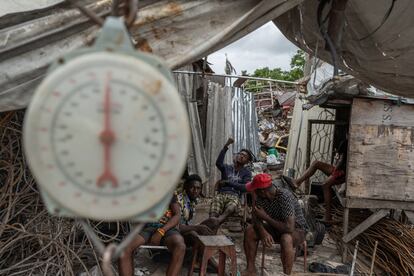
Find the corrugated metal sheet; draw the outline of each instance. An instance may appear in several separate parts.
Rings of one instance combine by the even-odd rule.
[[[214,185],[217,180],[220,179],[220,175],[215,166],[215,162],[220,151],[227,140],[232,134],[231,101],[232,96],[230,87],[223,87],[215,83],[210,83],[208,93],[207,129],[206,134],[206,152],[210,174],[209,175],[209,185],[206,187],[205,194],[211,196],[214,192]],[[231,146],[224,161],[229,164],[232,160],[233,151]]]
[[[233,136],[238,143],[235,146],[235,150],[239,151],[240,149],[245,148],[250,149],[256,157],[259,150],[258,131],[257,116],[255,103],[253,94],[245,92],[239,88],[233,88],[232,95],[232,109],[233,131]]]
[[[278,96],[277,97],[278,102],[280,106],[284,106],[288,105],[293,106],[294,104],[297,92],[295,91],[290,91],[292,92],[287,92],[282,94]]]
[[[220,151],[229,137],[233,137],[236,143],[230,147],[224,162],[232,164],[233,154],[243,148],[249,148],[256,156],[259,148],[257,118],[253,95],[243,91],[239,88],[229,87],[223,87],[217,84],[210,83],[209,90],[208,112],[207,119],[208,124],[207,127],[206,152],[210,174],[209,184],[206,194],[211,196],[214,193],[213,188],[216,181],[220,179],[220,174],[215,166],[215,162]]]
[[[197,103],[195,100],[196,98],[196,88],[199,87],[194,85],[196,75],[178,74],[174,74],[176,83],[178,90],[186,104],[187,109],[189,118],[192,138],[192,147],[191,145],[187,166],[188,164],[188,172],[191,174],[198,174],[205,182],[208,178],[208,169],[206,157],[204,147],[200,121]],[[190,64],[184,68],[187,70],[192,70],[192,66]]]

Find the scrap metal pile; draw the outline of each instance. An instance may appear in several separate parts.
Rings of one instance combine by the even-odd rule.
[[[414,225],[404,224],[391,218],[384,218],[356,237],[353,242],[359,241],[357,269],[362,273],[369,273],[370,266],[363,264],[367,262],[362,259],[367,260],[371,262],[376,240],[378,243],[375,260],[375,268],[380,268],[386,275],[414,275]],[[356,210],[351,209],[349,224],[351,230],[372,214],[367,210]],[[339,251],[343,251],[342,236],[342,227],[338,225],[332,228],[331,236],[337,240],[337,244],[341,247]],[[343,209],[337,209],[335,215],[336,219],[342,218],[343,214]],[[352,254],[351,250],[349,249],[348,255]]]
[[[94,253],[93,248],[81,229],[77,227],[73,220],[53,217],[48,214],[41,200],[33,178],[30,173],[23,155],[23,150],[21,142],[21,132],[23,117],[23,111],[2,113],[0,117],[0,154],[1,158],[0,163],[0,275],[76,275],[81,271],[86,271],[98,262],[98,258]]]
[[[267,92],[264,92],[255,94],[255,100],[258,111],[259,123],[259,138],[261,145],[261,152],[260,157],[266,160],[269,169],[274,169],[278,170],[283,168],[287,147],[291,121],[291,115],[293,111],[294,103],[296,96],[296,92],[275,93]]]

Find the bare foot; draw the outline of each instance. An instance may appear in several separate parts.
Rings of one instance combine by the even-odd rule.
[[[218,229],[219,228],[221,223],[219,219],[217,218],[212,217],[200,223],[201,225],[205,225],[209,227],[212,231],[212,232],[216,233]]]

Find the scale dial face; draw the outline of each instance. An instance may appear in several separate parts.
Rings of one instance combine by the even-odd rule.
[[[54,201],[77,216],[105,220],[127,219],[148,211],[172,191],[182,173],[186,160],[190,141],[187,116],[179,95],[171,81],[145,62],[119,54],[99,52],[78,57],[59,67],[49,75],[39,87],[29,107],[26,117],[24,132],[25,149],[29,164],[38,183]]]

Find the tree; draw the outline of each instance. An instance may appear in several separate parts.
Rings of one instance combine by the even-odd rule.
[[[268,67],[265,67],[257,69],[254,72],[251,76],[255,77],[268,78],[282,80],[291,81],[295,81],[303,77],[303,73],[305,61],[304,51],[298,49],[296,53],[291,59],[290,65],[291,69],[289,71],[285,71],[280,68],[269,69]],[[256,92],[261,90],[263,83],[255,81],[248,81],[245,86],[246,90],[248,90],[252,92]]]

